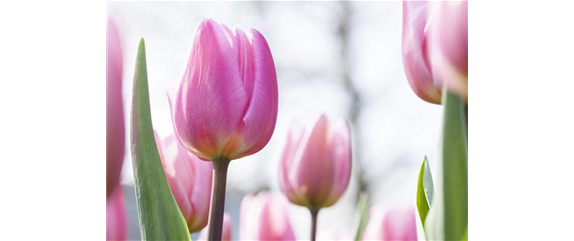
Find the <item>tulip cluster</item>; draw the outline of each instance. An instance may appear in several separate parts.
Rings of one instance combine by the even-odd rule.
[[[162,140],[156,132],[155,141],[167,183],[162,190],[170,190],[190,233],[201,231],[199,240],[231,240],[232,221],[224,206],[228,165],[233,160],[255,154],[264,148],[272,137],[276,125],[278,108],[278,90],[275,66],[269,45],[261,33],[253,29],[246,33],[239,29],[231,29],[210,19],[204,19],[198,24],[183,77],[167,91],[174,131]],[[294,240],[295,236],[289,218],[287,202],[307,208],[311,214],[311,241],[317,237],[317,221],[319,210],[333,206],[343,196],[349,184],[352,171],[351,128],[345,119],[331,120],[321,114],[318,119],[305,129],[293,124],[289,131],[279,164],[279,187],[284,196],[265,192],[245,196],[241,203],[239,230],[240,239],[257,240]],[[415,93],[424,100],[433,103],[440,103],[443,90],[456,93],[467,100],[468,65],[467,22],[467,2],[452,3],[442,2],[431,3],[404,1],[402,48],[404,67],[408,81]],[[108,22],[107,97],[107,239],[124,239],[128,236],[122,188],[118,183],[124,156],[124,117],[122,105],[122,53],[118,31],[112,22]],[[373,208],[366,230],[358,236],[365,240],[417,240],[416,215],[415,210],[397,208],[388,210]],[[172,213],[179,214],[172,203]],[[186,226],[181,222],[183,234]]]

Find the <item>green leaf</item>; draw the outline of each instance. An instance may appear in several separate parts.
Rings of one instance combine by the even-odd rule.
[[[465,115],[465,101],[455,94],[450,92],[445,88],[443,92],[444,118],[443,122],[442,161],[440,165],[437,181],[437,187],[432,208],[428,214],[425,226],[425,230],[429,238],[433,240],[459,240],[463,239],[468,226],[468,170],[467,147],[467,139]]]
[[[186,222],[179,209],[167,182],[155,141],[151,118],[148,84],[145,50],[145,44],[142,37],[139,45],[137,57],[133,89],[131,126],[131,144],[137,206],[142,238],[146,240],[190,240],[190,236],[187,227]]]
[[[424,228],[426,218],[431,206],[432,200],[434,193],[434,186],[431,173],[429,164],[426,156],[425,156],[419,172],[417,194],[417,203],[418,211]]]
[[[368,197],[367,193],[363,192],[360,195],[357,208],[357,212],[359,216],[359,221],[357,229],[354,240],[357,241],[362,240],[362,235],[366,226],[367,220],[368,201]]]

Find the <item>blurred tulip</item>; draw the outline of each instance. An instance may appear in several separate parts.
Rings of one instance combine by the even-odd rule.
[[[257,30],[251,29],[249,38],[241,29],[232,30],[209,19],[204,19],[200,23],[195,35],[189,61],[182,79],[175,93],[168,93],[172,107],[173,120],[176,132],[182,143],[188,150],[205,160],[220,158],[231,160],[236,159],[256,153],[266,145],[271,137],[276,123],[278,107],[278,95],[276,71],[269,47],[264,37]]]
[[[156,142],[168,183],[181,212],[186,220],[190,233],[199,231],[207,225],[210,203],[212,179],[212,166],[211,162],[202,161],[198,158],[184,149],[173,134],[161,140],[156,132]]]
[[[407,209],[397,208],[391,210],[385,213],[380,207],[371,208],[370,220],[369,220],[363,235],[363,240],[418,240],[416,222],[416,215],[415,210],[411,208]]]
[[[128,225],[127,216],[124,203],[123,190],[119,184],[118,186],[114,188],[114,192],[111,194],[107,200],[106,211],[106,240],[126,240],[128,236]]]
[[[447,83],[448,89],[458,94],[463,98],[467,99],[468,48],[467,31],[468,27],[467,20],[467,2],[447,2],[439,1],[435,2],[419,1],[403,1],[403,28],[402,45],[403,63],[408,82],[415,93],[422,99],[428,102],[439,104],[441,100],[441,91],[443,83]]]
[[[316,122],[312,129],[307,129],[304,133],[296,128],[292,128],[289,134],[280,163],[279,184],[280,188],[292,203],[316,210],[333,205],[342,196],[348,185],[351,173],[351,149],[350,130],[346,121],[341,120],[334,126],[323,114]]]
[[[286,203],[279,197],[267,192],[261,192],[256,196],[248,195],[244,197],[241,203],[240,212],[239,235],[241,240],[295,240],[295,238],[288,216]]]
[[[223,241],[227,241],[232,240],[232,227],[233,225],[232,220],[229,214],[225,212],[223,222],[223,228],[222,239]],[[201,231],[198,240],[208,240],[208,228],[206,228]]]
[[[106,167],[106,186],[107,196],[109,197],[115,187],[119,185],[120,176],[122,168],[124,156],[125,134],[123,106],[122,91],[122,81],[123,59],[121,41],[118,30],[113,20],[108,18],[107,53],[107,80],[106,85],[107,89],[106,98],[106,150],[107,154]]]

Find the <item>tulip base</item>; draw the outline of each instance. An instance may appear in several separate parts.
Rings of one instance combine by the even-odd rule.
[[[212,159],[213,169],[213,173],[212,194],[211,199],[209,223],[208,236],[208,240],[222,240],[222,235],[224,214],[226,183],[228,167],[230,160],[223,158],[216,158]]]
[[[311,214],[311,220],[312,224],[311,229],[311,241],[315,241],[316,240],[317,222],[318,213],[320,209],[311,209],[313,208],[309,209]]]

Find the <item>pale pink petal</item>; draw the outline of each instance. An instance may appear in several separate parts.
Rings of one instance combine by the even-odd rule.
[[[333,143],[331,148],[333,159],[333,165],[335,165],[334,185],[331,194],[329,199],[333,202],[330,204],[324,204],[330,206],[336,202],[342,195],[346,189],[350,181],[352,160],[351,145],[350,129],[348,124],[346,121],[342,121],[332,132],[332,141]]]
[[[194,231],[198,231],[207,225],[209,217],[210,203],[211,198],[212,176],[212,163],[207,161],[203,161],[196,157],[191,154],[187,154],[190,156],[188,161],[193,163],[194,170],[194,174],[193,178],[194,182],[191,195],[190,197],[192,206],[193,206],[194,219],[192,224],[190,224]]]
[[[122,86],[123,64],[123,58],[120,34],[113,20],[108,18],[107,41],[106,94],[106,185],[107,197],[111,194],[116,186],[118,186],[124,159],[125,137],[125,129],[123,107]]]
[[[279,176],[279,186],[282,192],[286,194],[290,201],[299,205],[304,205],[308,204],[307,200],[302,196],[297,194],[296,189],[292,186],[292,182],[289,178],[289,171],[291,168],[294,158],[296,152],[298,148],[302,138],[303,134],[303,130],[299,127],[293,124],[288,134],[287,141],[280,161]]]
[[[243,57],[242,66],[245,84],[247,90],[252,89],[252,93],[249,103],[242,120],[237,127],[242,139],[243,147],[230,155],[234,159],[253,154],[261,150],[269,141],[275,128],[278,109],[278,96],[277,77],[273,58],[267,42],[261,33],[251,28],[252,44],[248,51],[246,49]],[[239,38],[242,46],[249,44],[245,35],[239,31]],[[251,55],[251,59],[246,58]]]
[[[403,26],[402,47],[403,63],[408,82],[415,93],[422,99],[431,103],[440,103],[441,99],[441,89],[436,87],[436,83],[433,79],[430,63],[430,52],[427,39],[427,21],[429,21],[429,3],[426,1],[403,1]]]
[[[109,197],[107,201],[106,209],[106,240],[126,240],[128,236],[128,222],[125,207],[123,194],[123,190],[119,184],[114,190],[114,191]]]
[[[468,1],[448,1],[446,2],[433,2],[433,12],[436,17],[433,22],[431,30],[433,46],[437,53],[432,56],[432,70],[434,78],[441,80],[441,82],[446,83],[448,89],[458,94],[462,97],[468,99]]]

